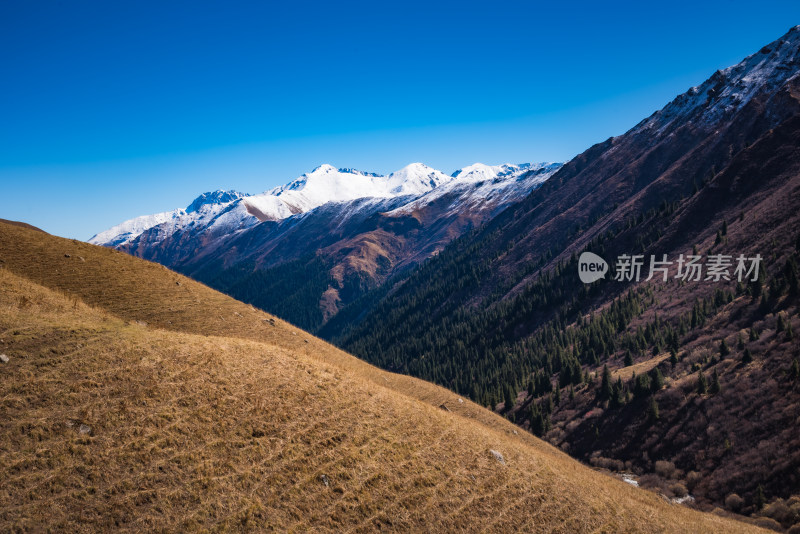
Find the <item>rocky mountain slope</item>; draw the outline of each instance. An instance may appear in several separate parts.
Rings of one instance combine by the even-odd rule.
[[[381,366],[433,380],[487,405],[587,462],[639,474],[645,483],[679,499],[689,491],[700,507],[720,506],[770,518],[786,528],[800,521],[800,480],[797,476],[800,405],[798,390],[798,291],[800,175],[800,26],[781,38],[682,95],[625,134],[594,146],[568,163],[526,199],[456,241],[424,265],[367,294],[339,312],[320,332],[355,354]],[[689,280],[679,276],[680,256],[699,255],[704,264],[718,254],[732,263],[726,278]],[[585,250],[601,255],[612,265],[606,278],[587,286],[579,280],[577,256]],[[761,279],[739,282],[733,274],[738,256],[762,256]],[[641,254],[643,263],[641,279],[614,281],[617,258]],[[660,270],[646,282],[651,256],[659,260],[670,259],[665,281]]]
[[[752,525],[670,504],[652,494],[584,466],[527,433],[517,433],[509,422],[446,390],[413,378],[383,372],[277,319],[157,265],[111,250],[0,223],[0,364],[0,529],[5,531],[310,530],[329,532],[387,530],[579,532],[760,532]]]

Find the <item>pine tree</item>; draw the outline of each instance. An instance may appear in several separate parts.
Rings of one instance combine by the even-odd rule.
[[[677,353],[674,349],[672,350],[671,351],[670,358],[669,360],[672,367],[674,368],[677,364],[678,362]]]
[[[514,397],[511,386],[506,386],[504,393],[504,411],[507,412],[511,410],[514,405]]]
[[[531,432],[535,435],[541,437],[544,432],[544,420],[542,416],[541,410],[539,408],[537,403],[534,400],[530,405],[529,409],[529,413]]]
[[[759,312],[763,315],[764,315],[769,311],[770,305],[769,307],[769,302],[767,298],[767,292],[765,291],[761,294],[761,298],[759,304]]]
[[[659,420],[659,410],[657,402],[655,396],[651,396],[649,405],[648,410],[648,419],[652,422]]]
[[[709,392],[713,395],[718,394],[721,389],[719,378],[716,368],[713,371],[711,383],[709,388]]]
[[[749,330],[749,341],[755,341],[759,339],[760,335],[757,330],[753,327],[752,326]]]
[[[611,379],[611,374],[606,364],[603,367],[601,383],[600,389],[598,393],[600,400],[607,400],[611,398],[613,394],[613,391]]]
[[[719,350],[720,354],[720,358],[723,359],[730,354],[730,350],[724,338],[723,338],[720,343]]]
[[[574,385],[573,387],[572,383],[569,387],[569,399],[570,401],[574,401],[575,397]]]
[[[659,368],[655,366],[650,372],[651,384],[651,388],[654,393],[659,391],[663,388],[664,384],[664,377]]]
[[[650,378],[647,374],[643,374],[638,376],[634,376],[632,380],[633,384],[634,396],[637,397],[642,397],[650,393],[651,387],[651,382]]]
[[[630,351],[626,351],[626,353],[624,359],[624,364],[626,367],[634,365],[634,361]]]
[[[707,381],[701,369],[698,373],[697,390],[699,394],[706,394],[708,390]]]
[[[560,394],[561,388],[558,386],[556,386],[555,391],[555,395],[554,402],[556,406],[559,406],[561,401],[561,392]]]
[[[743,355],[742,361],[744,364],[748,364],[752,362],[753,360],[752,354],[749,348],[746,348]]]
[[[744,350],[745,346],[744,338],[743,337],[741,333],[742,332],[739,332],[737,340],[737,346],[738,350]]]
[[[611,398],[609,404],[609,408],[617,408],[622,406],[625,402],[626,392],[623,384],[621,378],[618,378],[617,382],[614,384]]]
[[[800,270],[794,258],[790,258],[787,262],[787,276],[789,288],[789,295],[794,296],[800,294]]]
[[[766,498],[764,492],[763,486],[759,484],[756,491],[754,499],[754,504],[757,510],[762,509],[766,502]]]
[[[765,283],[765,277],[763,269],[759,269],[757,280],[751,282],[751,288],[752,294],[754,299],[761,297],[762,295]]]

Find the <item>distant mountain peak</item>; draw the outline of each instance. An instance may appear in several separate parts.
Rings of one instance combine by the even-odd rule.
[[[477,181],[490,180],[512,176],[518,176],[525,172],[545,169],[552,165],[552,163],[531,163],[492,165],[477,162],[454,172],[451,176],[462,181]]]
[[[420,162],[415,162],[407,165],[401,169],[401,171],[420,170],[433,170],[432,168],[425,164]]]
[[[186,213],[192,213],[198,211],[202,206],[214,204],[221,204],[231,202],[248,195],[232,190],[217,190],[212,192],[207,192],[200,195],[185,209]]]
[[[338,171],[335,167],[329,164],[325,163],[314,168],[311,172],[306,174],[325,174]]]

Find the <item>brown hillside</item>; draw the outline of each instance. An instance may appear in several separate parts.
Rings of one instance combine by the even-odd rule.
[[[450,531],[635,532],[749,532],[750,525],[668,504],[657,496],[587,468],[486,411],[433,385],[379,371],[284,323],[160,267],[124,254],[0,223],[0,352],[9,356],[0,371],[0,531],[195,530]]]
[[[0,218],[0,223],[3,223],[30,229],[42,232],[45,232],[39,228],[24,222],[18,221],[14,221]]]

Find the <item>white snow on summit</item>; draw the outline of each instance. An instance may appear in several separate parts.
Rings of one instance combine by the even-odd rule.
[[[137,217],[98,234],[90,239],[91,243],[108,246],[117,246],[131,243],[144,232],[157,227],[155,239],[160,240],[180,230],[189,229],[194,232],[207,232],[210,238],[228,234],[254,226],[260,222],[277,221],[308,212],[328,203],[345,203],[360,199],[387,199],[409,197],[409,206],[418,207],[460,187],[465,187],[471,202],[477,199],[487,200],[501,195],[520,194],[548,176],[540,173],[524,183],[517,183],[516,178],[528,171],[542,169],[545,164],[533,165],[528,164],[492,166],[476,163],[449,175],[420,163],[413,163],[386,176],[349,169],[338,169],[328,164],[322,165],[287,184],[257,195],[245,195],[232,191],[219,191],[201,194],[188,208],[159,214]]]
[[[166,222],[177,219],[186,212],[181,209],[150,215],[140,216],[123,222],[109,229],[99,233],[89,239],[89,243],[108,246],[116,246],[131,241],[148,229]]]
[[[422,208],[446,196],[452,199],[446,211],[453,213],[465,208],[476,209],[485,204],[492,206],[503,205],[513,200],[521,198],[540,185],[561,168],[562,163],[547,163],[492,166],[476,163],[453,173],[454,180],[434,189],[402,206],[387,213],[388,216],[406,214]]]
[[[790,79],[799,75],[800,65],[800,26],[795,26],[783,37],[764,47],[756,53],[749,56],[736,65],[717,71],[703,83],[678,96],[664,108],[643,121],[637,128],[662,133],[677,120],[681,122],[693,120],[701,124],[712,125],[746,104],[762,89],[773,91]]]
[[[386,178],[386,186],[391,196],[418,195],[423,194],[453,179],[452,178],[437,170],[431,168],[421,163],[413,163],[400,170],[392,173]]]
[[[419,163],[414,163],[400,170],[385,176],[348,169],[339,169],[327,164],[321,166],[291,182],[260,195],[255,195],[246,199],[245,203],[250,207],[251,213],[261,220],[279,220],[298,213],[303,213],[329,202],[340,202],[354,200],[360,198],[388,198],[407,195],[420,195],[452,179],[445,174]]]

